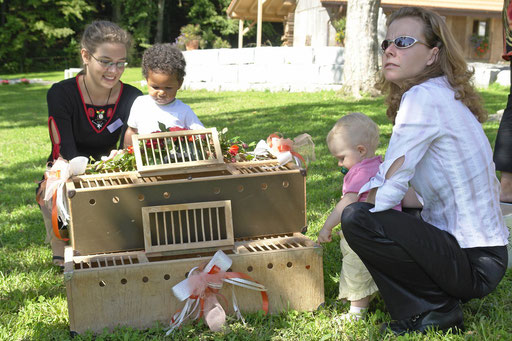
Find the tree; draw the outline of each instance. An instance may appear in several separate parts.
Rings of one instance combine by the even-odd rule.
[[[191,24],[199,24],[203,30],[202,37],[206,43],[204,47],[210,48],[214,46],[215,41],[219,42],[218,37],[225,38],[231,34],[234,38],[238,28],[238,21],[228,18],[227,15],[226,10],[231,1],[229,0],[192,0],[183,1],[183,3],[187,2],[190,6],[187,16]]]
[[[157,4],[153,1],[127,0],[117,0],[109,2],[120,5],[120,14],[119,19],[115,21],[123,28],[127,30],[132,35],[133,47],[130,57],[130,65],[136,65],[140,64],[140,58],[144,50],[152,44],[156,33],[158,10]],[[116,11],[115,8],[112,14],[115,15]],[[108,16],[106,20],[110,20]],[[103,1],[101,2],[108,3]]]
[[[155,42],[160,43],[164,42],[163,41],[163,22],[164,14],[165,0],[158,0],[158,6],[157,4],[158,9],[157,26],[155,41]]]
[[[348,0],[346,27],[346,40],[344,52],[343,83],[343,92],[351,95],[357,98],[361,97],[361,93],[375,94],[376,91],[374,87],[377,79],[378,65],[378,53],[377,30],[378,11],[380,6],[380,0]]]
[[[42,0],[33,0],[29,1],[19,0],[0,0],[2,4],[0,8],[0,20],[3,24],[0,33],[0,72],[24,72],[31,68],[37,68],[41,64],[48,64],[57,65],[61,62],[67,63],[71,55],[78,55],[77,42],[72,40],[75,34],[81,29],[84,16],[94,9],[84,0],[64,0],[53,2]]]

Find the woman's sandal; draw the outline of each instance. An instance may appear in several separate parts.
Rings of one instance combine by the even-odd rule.
[[[53,264],[59,267],[62,272],[64,269],[64,257],[60,256],[53,256],[52,259]]]

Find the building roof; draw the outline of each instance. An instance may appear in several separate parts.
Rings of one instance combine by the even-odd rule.
[[[280,22],[284,21],[289,13],[294,11],[296,6],[296,0],[263,0],[262,9],[262,21]],[[258,0],[232,0],[227,10],[228,16],[232,18],[246,20],[257,20],[258,6]]]
[[[454,14],[472,13],[477,12],[498,15],[500,14],[503,8],[503,0],[381,0],[381,7],[386,8],[397,8],[405,6],[412,6],[423,7],[441,11],[446,13],[450,12]],[[327,4],[346,4],[348,0],[321,0],[322,3]]]

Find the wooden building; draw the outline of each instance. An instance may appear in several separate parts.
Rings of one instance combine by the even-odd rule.
[[[334,23],[346,14],[347,0],[232,0],[227,12],[230,17],[241,20],[240,32],[244,31],[243,21],[255,23],[258,17],[258,8],[262,8],[259,12],[261,21],[282,21],[284,25],[283,45],[292,46],[336,46],[336,29]],[[503,48],[502,16],[503,0],[381,0],[382,14],[388,15],[398,8],[405,6],[417,6],[430,9],[444,17],[448,25],[461,45],[467,60],[495,63],[500,61]],[[385,19],[383,15],[379,20],[380,38],[385,33]]]
[[[503,49],[502,12],[503,0],[381,0],[381,7],[384,14],[388,15],[400,7],[409,6],[416,6],[430,9],[444,17],[448,26],[463,49],[465,57],[470,61],[475,61],[495,63],[501,60],[501,56]],[[325,24],[329,25],[333,21],[345,15],[346,11],[347,0],[318,0],[321,4],[329,18]],[[328,45],[333,45],[332,39],[326,39]],[[487,42],[487,47],[479,46]],[[295,22],[296,27],[301,24]],[[384,21],[379,21],[382,26]],[[385,30],[381,26],[379,30]],[[315,0],[308,0],[314,3]]]

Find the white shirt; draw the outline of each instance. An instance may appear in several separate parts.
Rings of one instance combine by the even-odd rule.
[[[137,129],[138,134],[148,134],[156,131],[160,131],[158,122],[165,124],[167,128],[174,127],[178,127],[188,129],[204,129],[203,125],[190,107],[178,99],[175,99],[172,103],[164,105],[159,105],[148,95],[144,95],[136,98],[132,106],[128,122],[128,126]]]
[[[454,98],[455,93],[450,87],[445,77],[438,77],[411,88],[402,97],[386,156],[376,176],[360,189],[360,194],[372,188],[378,188],[376,195],[376,205],[371,211],[376,212],[390,209],[400,202],[407,190],[409,181],[423,200],[422,218],[427,222],[453,235],[462,248],[506,245],[509,232],[504,223],[499,205],[499,183],[496,177],[490,144],[480,124],[468,108],[460,101]],[[402,156],[406,157],[402,167],[386,181],[385,176],[392,163]]]

